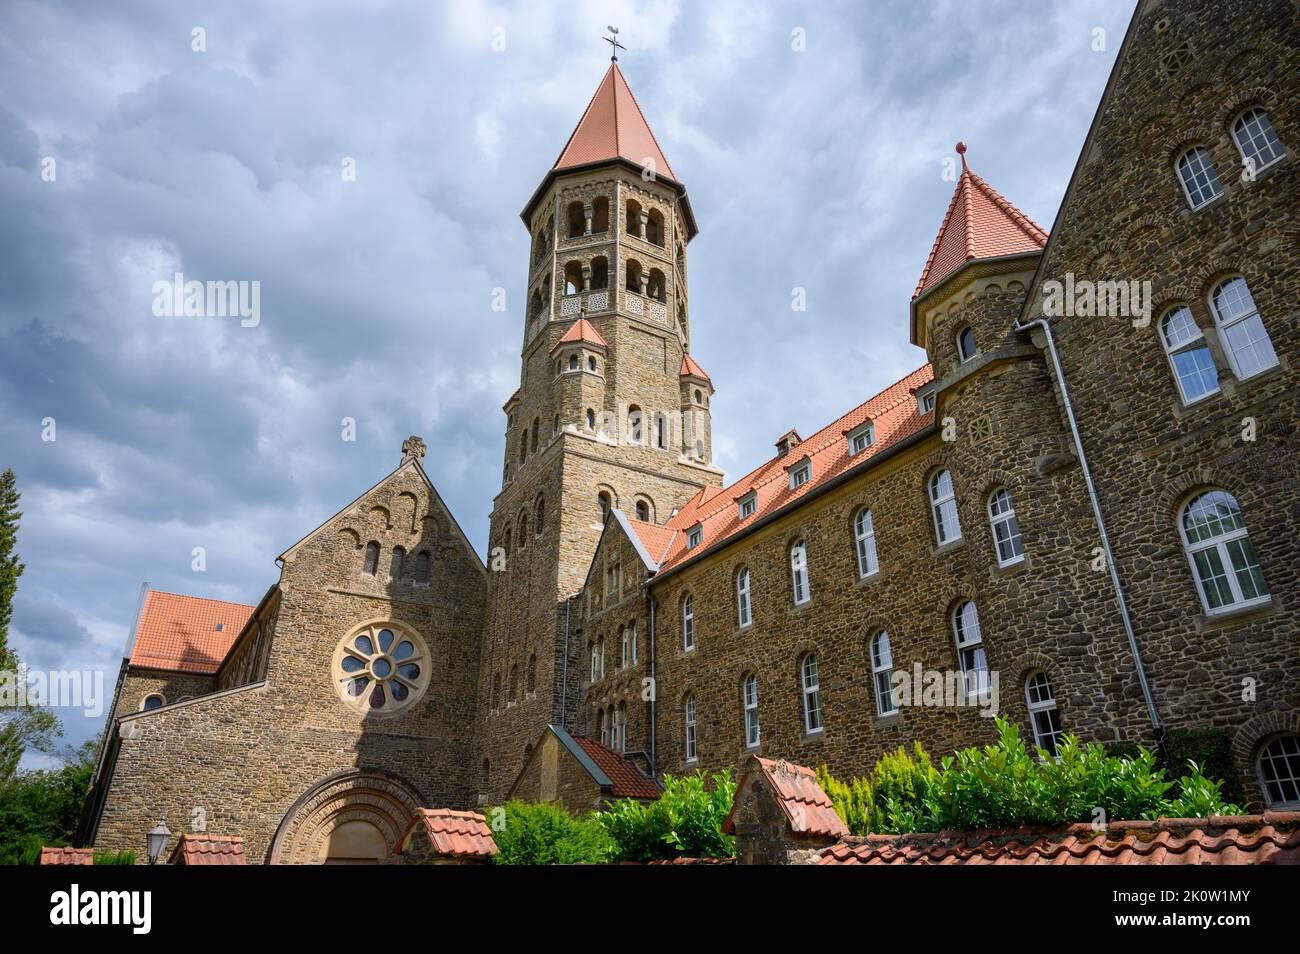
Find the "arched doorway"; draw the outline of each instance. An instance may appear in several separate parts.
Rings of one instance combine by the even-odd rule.
[[[399,777],[381,770],[353,769],[328,777],[312,786],[291,807],[281,822],[268,853],[268,862],[274,864],[382,864],[388,861],[391,851],[424,800],[414,786]]]

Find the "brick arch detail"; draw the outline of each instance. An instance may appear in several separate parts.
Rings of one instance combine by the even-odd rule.
[[[375,826],[392,849],[425,800],[415,786],[398,775],[379,769],[349,769],[324,778],[305,791],[287,811],[277,829],[267,856],[269,864],[313,864],[331,833],[346,821],[363,820]]]
[[[1248,720],[1237,729],[1230,744],[1233,755],[1251,770],[1253,779],[1255,755],[1264,742],[1279,734],[1288,733],[1300,734],[1300,712],[1294,711],[1286,712],[1276,711],[1255,716]]]

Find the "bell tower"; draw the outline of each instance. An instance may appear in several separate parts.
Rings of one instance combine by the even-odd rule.
[[[574,131],[520,215],[531,237],[522,331],[520,388],[505,403],[506,427],[502,487],[494,502],[489,539],[489,602],[481,664],[478,733],[482,752],[481,791],[488,799],[502,798],[521,767],[526,752],[548,723],[569,724],[578,704],[579,646],[574,636],[576,609],[568,600],[582,587],[609,508],[618,508],[631,518],[660,524],[704,486],[720,486],[723,474],[711,462],[711,379],[691,354],[686,248],[698,231],[689,201],[615,61],[610,65]]]

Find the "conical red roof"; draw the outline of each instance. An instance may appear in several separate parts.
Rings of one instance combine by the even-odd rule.
[[[680,377],[692,376],[700,378],[711,383],[710,377],[703,369],[688,353],[684,353],[679,375]]]
[[[676,181],[676,177],[663,154],[617,64],[612,62],[577,126],[553,166],[557,170],[621,158],[643,167],[653,164],[654,171]]]
[[[1043,248],[1047,239],[1047,233],[966,166],[964,144],[959,144],[958,151],[962,156],[963,168],[951,201],[914,294],[914,300],[970,260],[1034,251]]]
[[[595,327],[585,318],[578,318],[550,350],[553,352],[565,344],[580,343],[588,343],[604,348],[608,347],[607,342]]]

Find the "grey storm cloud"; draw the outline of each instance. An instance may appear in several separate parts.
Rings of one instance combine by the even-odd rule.
[[[28,661],[62,669],[105,662],[125,643],[141,580],[160,588],[254,603],[276,575],[273,557],[396,465],[403,436],[424,435],[432,480],[480,549],[504,454],[502,403],[517,385],[528,236],[517,216],[583,111],[607,64],[604,25],[620,25],[625,73],[677,175],[687,183],[702,231],[690,249],[693,352],[719,385],[713,407],[716,461],[734,475],[757,465],[789,426],[811,431],[925,361],[907,341],[907,304],[954,186],[940,175],[960,138],[975,169],[1045,227],[1052,220],[1132,10],[1131,0],[831,3],[648,2],[504,3],[353,2],[180,4],[163,0],[10,0],[0,14],[0,463],[17,471],[26,511],[19,540],[25,563],[14,640]],[[154,316],[152,284],[180,271],[189,279],[260,282],[262,322]],[[340,440],[342,419],[357,420],[357,441]],[[808,311],[791,312],[794,288],[805,289]],[[494,289],[506,289],[507,311],[490,310]],[[190,568],[195,546],[207,552],[206,572]],[[42,441],[42,421],[53,418],[58,440]],[[206,52],[193,50],[195,28],[205,30]]]

